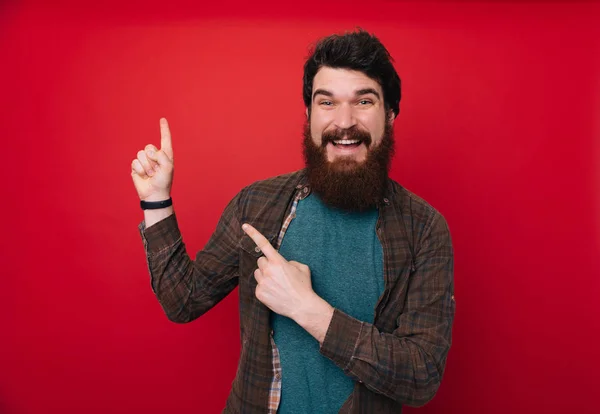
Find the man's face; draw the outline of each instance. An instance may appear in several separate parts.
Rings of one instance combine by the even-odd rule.
[[[348,167],[366,162],[368,152],[380,144],[385,130],[386,122],[392,122],[394,117],[386,114],[382,90],[378,82],[357,71],[336,68],[322,67],[317,73],[313,81],[312,104],[310,111],[309,122],[312,140],[315,145],[323,148],[328,162]]]
[[[313,84],[312,108],[304,130],[303,147],[309,182],[326,205],[352,211],[363,211],[375,206],[383,196],[389,166],[394,153],[393,120],[392,112],[386,117],[382,91],[378,83],[360,72],[323,67],[318,71]]]

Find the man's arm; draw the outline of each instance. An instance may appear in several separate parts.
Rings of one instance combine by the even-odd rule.
[[[144,210],[144,228],[148,228],[174,214],[174,210],[173,206],[163,208],[159,209],[148,210]],[[168,197],[160,199],[166,199]]]
[[[439,388],[451,342],[451,332],[455,309],[453,277],[453,252],[448,227],[443,217],[438,215],[434,219],[423,239],[416,260],[416,270],[411,273],[404,309],[397,319],[397,329],[392,333],[382,333],[372,324],[359,321],[336,309],[321,347],[321,353],[332,360],[349,376],[373,391],[410,406],[421,406],[431,400]]]
[[[204,249],[198,253],[195,261],[191,260],[186,251],[172,206],[160,209],[144,211],[144,220],[139,227],[146,251],[147,261],[151,277],[151,286],[169,319],[176,322],[188,322],[198,317],[211,308],[231,291],[238,284],[238,261],[237,246],[242,234],[237,216],[238,210],[238,196],[230,202],[222,216],[215,232]],[[170,197],[173,178],[174,162],[171,133],[166,119],[162,118],[160,122],[161,144],[160,150],[150,143],[138,153],[131,165],[131,176],[140,200],[147,202],[167,201]]]
[[[308,266],[295,262],[288,262],[270,245],[267,239],[250,226],[243,226],[245,230],[266,256],[259,259],[255,277],[258,283],[256,291],[257,298],[274,312],[292,319],[305,329],[321,343],[320,353],[332,360],[351,378],[362,383],[368,388],[401,403],[418,407],[431,400],[439,387],[451,341],[451,330],[455,307],[453,295],[453,254],[450,236],[445,220],[439,214],[431,219],[422,239],[416,261],[416,270],[411,273],[405,305],[398,303],[397,329],[392,333],[382,333],[372,324],[359,321],[332,307],[312,290]]]
[[[187,253],[177,222],[176,215],[173,214],[147,228],[141,223],[140,231],[146,251],[148,265],[151,277],[151,286],[167,316],[172,322],[185,323],[194,320],[209,310],[234,289],[238,283],[238,262],[239,258],[238,247],[241,236],[240,226],[237,216],[237,203],[240,196],[236,196],[228,205],[223,213],[215,230],[205,247],[197,253],[195,261],[191,260]]]

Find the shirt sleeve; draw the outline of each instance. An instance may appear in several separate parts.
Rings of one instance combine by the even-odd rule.
[[[431,219],[416,256],[416,269],[411,273],[405,302],[392,304],[398,308],[397,327],[392,333],[382,333],[374,325],[357,320],[336,309],[321,348],[321,353],[332,360],[349,376],[376,393],[382,394],[400,403],[412,406],[421,406],[431,400],[439,388],[451,342],[451,329],[455,311],[453,273],[453,251],[448,227],[443,217],[438,214]]]
[[[234,289],[238,283],[238,262],[239,258],[238,247],[241,236],[241,225],[238,218],[238,194],[226,207],[213,234],[204,248],[197,253],[194,261],[188,255],[174,214],[147,228],[143,222],[138,226],[143,241],[151,280],[151,287],[168,318],[173,322],[184,323],[194,320],[209,310]]]

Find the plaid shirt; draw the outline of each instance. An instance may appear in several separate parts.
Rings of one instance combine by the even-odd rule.
[[[451,342],[451,329],[455,311],[453,273],[453,251],[448,227],[443,217],[428,204],[390,179],[384,197],[378,205],[379,215],[376,230],[383,249],[385,289],[376,306],[373,325],[357,320],[336,309],[319,352],[339,366],[355,383],[354,390],[342,407],[339,413],[400,413],[403,405],[420,406],[433,398],[440,384]],[[213,234],[204,249],[192,260],[188,257],[174,214],[146,229],[141,223],[140,230],[146,251],[152,288],[169,319],[181,323],[192,321],[206,312],[239,285],[241,349],[238,369],[223,413],[276,413],[281,391],[281,369],[270,326],[270,310],[255,298],[256,281],[253,274],[261,253],[254,243],[240,228],[247,221],[260,231],[275,246],[279,246],[289,223],[294,218],[296,202],[311,193],[305,171],[296,172],[255,183],[243,189],[226,207]]]

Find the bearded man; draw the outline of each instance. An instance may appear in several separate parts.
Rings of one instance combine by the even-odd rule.
[[[440,386],[450,345],[454,314],[453,251],[448,227],[443,216],[422,199],[387,177],[394,150],[393,123],[399,112],[400,80],[387,50],[375,36],[361,30],[340,35],[332,35],[319,41],[304,65],[303,94],[307,119],[303,134],[305,169],[255,183],[241,190],[228,204],[209,242],[192,260],[186,253],[170,197],[173,173],[173,153],[167,120],[161,119],[161,149],[148,144],[132,163],[132,177],[145,214],[139,230],[146,250],[152,288],[169,319],[180,324],[197,319],[239,285],[241,344],[239,365],[224,413],[399,413],[403,405],[420,406],[431,400]]]

